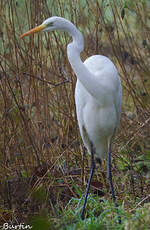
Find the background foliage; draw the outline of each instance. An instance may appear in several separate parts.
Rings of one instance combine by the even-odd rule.
[[[120,211],[123,217],[123,226],[127,229],[139,229],[140,223],[143,230],[143,222],[139,223],[142,215],[147,217],[145,205],[149,202],[150,182],[150,103],[150,31],[150,2],[145,0],[118,0],[114,1],[94,0],[64,0],[9,0],[0,2],[0,109],[0,181],[1,225],[5,222],[16,223],[29,221],[33,214],[41,223],[51,220],[44,229],[54,229],[53,223],[61,219],[61,224],[57,229],[70,229],[65,226],[73,222],[62,218],[63,213],[74,211],[76,203],[68,207],[68,201],[73,197],[78,200],[84,191],[89,171],[87,155],[82,143],[77,125],[74,102],[74,91],[76,79],[66,57],[66,47],[71,38],[66,34],[56,31],[52,33],[43,33],[19,40],[19,35],[33,27],[40,24],[47,18],[55,15],[64,17],[72,21],[83,33],[85,40],[85,48],[81,56],[83,60],[94,54],[100,54],[105,55],[111,59],[117,67],[122,81],[123,89],[123,102],[120,128],[113,147],[113,176],[117,194],[121,207]],[[105,161],[102,170],[98,169],[92,184],[91,193],[97,193],[98,197],[93,199],[99,199],[103,197],[110,202],[104,206],[104,210],[98,209],[98,213],[110,209],[112,214],[102,220],[107,229],[116,229],[113,224],[106,226],[110,219],[116,223],[115,214],[111,206],[111,200],[105,174]],[[81,221],[73,229],[93,229],[88,225],[79,227]],[[100,220],[90,219],[96,224]],[[87,217],[93,214],[87,212]],[[34,223],[36,219],[32,219],[32,223]],[[148,220],[143,219],[144,223]]]

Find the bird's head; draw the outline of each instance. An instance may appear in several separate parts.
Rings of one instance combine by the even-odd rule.
[[[26,32],[19,37],[22,38],[26,36],[28,36],[34,33],[36,33],[40,31],[44,31],[44,32],[48,31],[52,31],[56,29],[62,30],[66,30],[67,25],[69,22],[69,24],[71,23],[67,20],[63,18],[59,17],[58,17],[54,16],[56,17],[51,17],[47,19],[40,25],[32,29],[27,32]]]

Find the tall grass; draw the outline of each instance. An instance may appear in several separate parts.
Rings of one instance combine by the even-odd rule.
[[[0,13],[1,17],[0,28],[0,109],[0,165],[1,185],[2,220],[13,219],[21,219],[19,212],[26,213],[23,218],[29,217],[29,213],[36,213],[44,207],[48,207],[54,216],[55,210],[54,205],[62,209],[72,196],[76,197],[80,196],[87,178],[88,166],[87,154],[83,146],[79,133],[76,118],[74,99],[74,91],[76,79],[66,56],[66,47],[70,40],[68,35],[57,31],[50,34],[46,33],[36,34],[21,41],[19,35],[42,22],[46,18],[56,15],[65,17],[73,22],[83,33],[85,40],[85,48],[81,56],[84,61],[87,57],[98,53],[108,56],[117,66],[123,84],[123,108],[120,129],[113,148],[113,167],[114,181],[118,197],[122,201],[124,196],[124,201],[127,208],[134,204],[134,199],[138,202],[150,192],[148,186],[150,163],[149,141],[150,137],[150,108],[149,104],[150,92],[150,64],[149,55],[150,51],[149,14],[149,1],[125,1],[121,0],[113,1],[95,1],[85,0],[79,1],[41,0],[33,1],[25,0],[19,1],[9,0],[0,2]],[[108,186],[103,184],[99,189],[108,190]],[[108,199],[108,191],[104,194]],[[101,180],[99,174],[97,174],[98,180]],[[105,172],[105,166],[101,169]]]

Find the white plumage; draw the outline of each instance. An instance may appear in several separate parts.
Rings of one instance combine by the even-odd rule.
[[[78,121],[79,126],[81,135],[85,146],[90,154],[90,146],[89,139],[94,144],[96,157],[101,159],[106,157],[111,138],[114,135],[119,123],[121,108],[121,86],[120,79],[118,75],[117,71],[113,63],[109,59],[104,56],[100,55],[95,55],[85,60],[84,64],[87,68],[93,75],[93,81],[96,81],[97,92],[96,96],[92,95],[88,91],[80,81],[81,80],[77,79],[75,94],[76,109]],[[103,87],[102,91],[104,91],[102,96],[101,87]]]
[[[39,26],[27,32],[19,37],[22,38],[36,32],[41,31],[51,31],[57,29],[62,30],[68,32],[71,36],[73,40],[67,47],[67,53],[69,61],[76,75],[77,79],[76,87],[75,92],[75,98],[77,117],[80,131],[84,144],[88,151],[91,155],[91,171],[81,215],[82,220],[84,216],[85,207],[90,186],[95,167],[95,163],[94,158],[102,159],[108,155],[108,164],[107,168],[108,176],[109,181],[113,199],[115,206],[118,207],[115,196],[112,182],[111,169],[111,144],[113,137],[115,134],[119,123],[121,111],[122,91],[120,79],[116,68],[112,62],[106,57],[101,55],[95,55],[90,57],[83,63],[80,57],[80,53],[81,53],[84,47],[84,40],[82,35],[80,31],[69,21],[63,18],[59,17],[52,17],[47,19]],[[119,215],[119,223],[121,223],[121,219]]]

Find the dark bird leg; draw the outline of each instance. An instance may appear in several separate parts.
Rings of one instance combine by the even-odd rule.
[[[88,182],[87,189],[86,190],[84,202],[81,213],[81,218],[83,221],[84,217],[85,208],[87,201],[87,199],[89,191],[92,178],[94,173],[95,166],[94,155],[94,151],[95,153],[94,147],[92,143],[90,143],[91,145],[91,163],[90,172],[90,176]]]
[[[115,195],[113,183],[112,179],[111,166],[111,143],[108,150],[107,163],[107,177],[109,181],[110,187],[111,192],[114,204],[117,209],[117,214],[118,212],[118,205],[116,201],[116,197]],[[119,214],[118,215],[118,221],[120,225],[121,223],[121,218]]]

